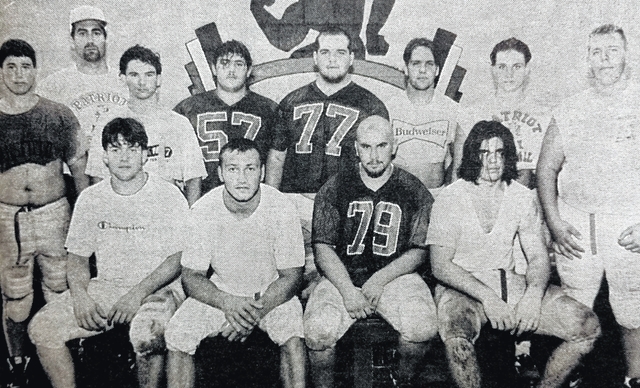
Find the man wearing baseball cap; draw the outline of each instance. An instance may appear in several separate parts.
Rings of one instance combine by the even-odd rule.
[[[107,20],[102,10],[92,6],[84,5],[70,11],[70,32],[73,56],[75,62],[73,66],[63,69],[49,76],[41,82],[38,88],[39,94],[46,97],[65,104],[72,110],[80,122],[83,134],[83,145],[85,152],[89,147],[91,138],[96,128],[101,130],[106,123],[107,113],[117,106],[124,106],[127,100],[128,92],[125,86],[119,82],[117,69],[108,67],[106,57],[107,35]]]

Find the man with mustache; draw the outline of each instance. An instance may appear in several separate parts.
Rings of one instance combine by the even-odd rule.
[[[417,370],[425,353],[426,342],[437,334],[435,306],[428,286],[416,271],[425,261],[427,254],[425,242],[433,197],[418,178],[390,163],[397,149],[391,125],[388,120],[379,116],[371,116],[362,121],[357,129],[355,148],[360,162],[347,166],[324,184],[315,197],[312,240],[318,267],[324,277],[310,295],[304,316],[305,334],[315,387],[334,387],[335,344],[356,321],[377,314],[389,322],[398,333],[398,362],[392,373],[399,387],[411,387]]]
[[[188,119],[177,113],[161,106],[159,101],[162,67],[159,55],[148,48],[136,45],[124,51],[120,61],[120,76],[129,88],[129,100],[126,107],[115,109],[110,113],[111,117],[130,117],[139,121],[144,125],[148,138],[148,159],[145,165],[145,171],[152,173],[181,188],[191,206],[200,196],[202,178],[207,176],[200,147]],[[92,140],[87,163],[86,173],[95,180],[102,180],[110,176],[107,166],[103,162],[103,152],[100,133],[96,133]]]
[[[640,144],[640,115],[638,109],[640,98],[640,85],[629,77],[626,70],[627,41],[623,29],[611,24],[605,24],[592,31],[589,37],[588,58],[591,88],[568,98],[553,112],[553,119],[546,133],[537,167],[539,179],[539,193],[548,225],[553,237],[558,272],[566,293],[587,306],[592,306],[600,288],[602,277],[606,274],[610,303],[616,320],[620,326],[627,367],[626,379],[619,386],[640,388],[640,278],[640,190],[640,160],[637,155]]]
[[[81,6],[70,11],[71,40],[73,56],[75,64],[52,74],[39,83],[38,90],[40,95],[65,104],[71,109],[80,122],[83,135],[81,150],[87,151],[91,143],[91,138],[97,128],[101,130],[109,120],[107,114],[116,107],[125,106],[127,99],[127,91],[118,79],[117,70],[108,67],[106,59],[107,42],[106,19],[102,10],[92,6]]]

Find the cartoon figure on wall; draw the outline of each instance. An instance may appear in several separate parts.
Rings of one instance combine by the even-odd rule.
[[[339,27],[349,34],[354,46],[355,59],[365,59],[365,53],[378,56],[387,54],[389,46],[384,37],[379,34],[394,6],[396,0],[373,0],[370,17],[366,29],[366,48],[359,35],[363,25],[365,10],[365,0],[300,0],[290,5],[283,14],[282,18],[278,19],[264,8],[274,4],[276,0],[252,0],[250,7],[256,21],[271,44],[281,50],[288,52],[302,42],[310,30],[320,31],[330,25]],[[313,48],[309,45],[298,49],[291,54],[291,58],[303,58],[312,57]]]

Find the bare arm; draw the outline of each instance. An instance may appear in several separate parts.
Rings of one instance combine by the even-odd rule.
[[[580,252],[584,252],[584,249],[575,241],[574,237],[580,239],[580,233],[573,226],[561,219],[558,208],[557,178],[565,159],[559,131],[555,120],[552,120],[544,137],[539,160],[537,165],[538,189],[539,198],[542,205],[547,222],[555,242],[554,247],[558,253],[562,254],[570,258],[572,257],[581,258]]]
[[[196,178],[190,179],[185,182],[185,192],[187,200],[189,206],[192,206],[201,196],[201,184],[202,180],[201,176]]]
[[[279,190],[282,178],[283,169],[287,151],[279,151],[271,148],[268,155],[266,169],[265,179],[265,183]]]
[[[327,244],[317,243],[314,246],[314,253],[316,264],[322,271],[327,279],[337,288],[341,295],[346,308],[352,318],[362,319],[372,314],[374,310],[362,292],[354,286],[346,268],[336,253],[333,247]]]
[[[458,177],[458,170],[461,164],[463,151],[463,147],[466,137],[464,132],[459,124],[457,124],[456,129],[455,139],[452,145],[452,155],[453,159],[452,172],[451,176],[452,178],[452,182],[456,181]]]
[[[117,301],[108,314],[109,323],[129,323],[137,312],[145,298],[175,280],[181,274],[181,267],[180,263],[181,257],[181,252],[177,252],[168,257],[152,272]]]
[[[89,177],[84,173],[86,166],[87,158],[86,154],[76,159],[75,159],[68,164],[69,169],[74,179],[75,186],[76,190],[76,194],[78,194],[87,187],[89,186]]]
[[[80,256],[72,253],[68,253],[67,270],[67,278],[73,303],[74,313],[78,325],[83,328],[89,330],[101,330],[105,328],[107,324],[106,315],[102,309],[89,295],[87,291],[90,279],[89,257]]]
[[[493,328],[501,330],[511,330],[515,325],[515,317],[512,309],[506,302],[502,301],[494,291],[476,278],[470,273],[453,262],[455,251],[456,249],[437,245],[431,245],[431,261],[433,273],[436,278],[448,286],[468,295],[481,302],[488,318],[491,323]]]
[[[403,253],[402,255],[372,275],[365,283],[362,287],[362,291],[374,308],[376,307],[385,285],[397,278],[403,275],[412,273],[416,271],[418,267],[424,263],[426,256],[426,250],[419,248],[412,248]]]
[[[533,228],[519,230],[520,242],[525,254],[528,264],[526,276],[526,280],[527,286],[524,294],[516,306],[516,321],[517,327],[512,331],[519,335],[525,332],[537,330],[539,324],[541,307],[541,303],[548,285],[551,268],[547,250],[543,237],[540,223],[536,223]]]
[[[279,277],[276,281],[272,282],[259,300],[263,307],[260,311],[260,315],[263,317],[276,307],[289,300],[296,294],[302,283],[302,278],[304,267],[297,267],[293,268],[278,270]]]

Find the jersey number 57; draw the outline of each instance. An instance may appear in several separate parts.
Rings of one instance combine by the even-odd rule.
[[[223,129],[228,127],[227,122],[228,119],[226,110],[217,112],[210,112],[198,114],[197,119],[197,133],[205,162],[215,162],[219,161],[219,154],[222,147],[227,143],[229,138],[227,133]],[[240,126],[244,123],[249,124],[243,137],[251,140],[255,139],[261,127],[261,117],[254,115],[241,112],[232,112],[231,119],[231,125],[236,126]]]

